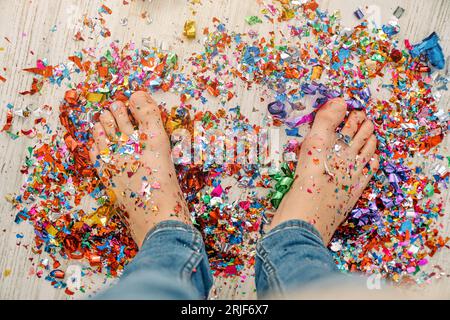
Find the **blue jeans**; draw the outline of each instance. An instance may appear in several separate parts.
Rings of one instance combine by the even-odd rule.
[[[166,221],[159,224],[148,233],[141,249],[132,262],[126,267],[123,275],[118,283],[96,297],[98,299],[206,299],[213,284],[213,280],[201,233],[193,227],[177,221]],[[269,295],[285,295],[292,291],[298,290],[311,284],[336,277],[339,273],[329,251],[324,245],[320,235],[314,227],[306,222],[298,220],[292,220],[280,224],[259,240],[257,247],[255,271],[257,293],[260,298]]]

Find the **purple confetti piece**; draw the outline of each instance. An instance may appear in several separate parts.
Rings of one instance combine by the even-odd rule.
[[[359,92],[359,96],[366,102],[368,102],[371,97],[371,92],[369,87],[366,87]]]
[[[320,97],[318,98],[317,98],[313,105],[314,110],[315,109],[319,109],[327,103],[329,99],[325,97]]]
[[[291,128],[295,128],[301,125],[308,123],[308,124],[313,122],[315,115],[313,111],[312,113],[305,115],[288,119],[286,120],[285,124]]]
[[[301,90],[302,92],[307,95],[315,95],[317,92],[319,88],[319,85],[315,84],[317,83],[313,83],[309,84],[305,83],[303,85],[302,83]]]
[[[268,110],[270,114],[278,118],[284,119],[287,115],[286,111],[284,110],[286,109],[284,104],[280,101],[276,101],[274,102],[273,102],[268,105]]]
[[[363,109],[363,105],[362,104],[359,100],[353,99],[346,99],[347,106],[348,110],[361,110]]]

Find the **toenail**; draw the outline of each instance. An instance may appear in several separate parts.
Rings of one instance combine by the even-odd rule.
[[[117,102],[113,102],[115,103],[112,103],[111,108],[112,111],[117,111],[119,108],[119,104]]]

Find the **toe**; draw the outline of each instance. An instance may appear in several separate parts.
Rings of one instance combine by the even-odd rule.
[[[317,113],[308,139],[305,140],[306,144],[308,140],[313,140],[317,138],[323,147],[330,147],[335,141],[335,133],[336,129],[343,120],[345,116],[347,106],[344,99],[339,98],[328,101]]]
[[[360,182],[357,187],[357,190],[358,198],[366,188],[375,173],[378,171],[379,167],[379,156],[375,154],[370,160],[365,168],[363,173],[360,177]]]
[[[127,135],[131,135],[134,131],[134,128],[128,114],[127,108],[123,102],[119,101],[115,101],[111,106],[110,108],[111,112],[114,117],[118,127],[119,131]]]
[[[91,162],[92,166],[94,167],[98,167],[99,163],[98,162],[99,152],[100,154],[98,147],[96,143],[94,141],[91,146],[89,150],[89,155]]]
[[[361,150],[360,154],[358,156],[358,162],[364,166],[368,163],[375,153],[377,146],[377,141],[376,136],[372,134],[369,138],[366,143]]]
[[[97,146],[98,150],[103,150],[108,147],[109,140],[108,139],[105,131],[102,124],[98,123],[96,123],[93,128],[92,130],[93,138]]]
[[[111,112],[107,110],[104,110],[100,116],[99,120],[105,131],[109,139],[113,140],[116,138],[116,134],[118,130],[116,122]]]
[[[370,160],[367,165],[366,168],[367,170],[363,176],[364,182],[364,188],[365,188],[375,173],[378,171],[379,167],[379,156],[375,154]]]
[[[369,167],[372,177],[378,171],[379,167],[379,156],[375,154],[369,163]]]
[[[360,153],[361,148],[363,148],[368,140],[373,134],[374,129],[374,125],[372,121],[368,120],[365,120],[357,132],[353,139],[351,146],[352,151],[356,154]]]
[[[359,128],[366,118],[365,113],[364,111],[352,111],[349,116],[344,126],[341,131],[342,134],[349,137],[353,138],[358,131]]]
[[[325,132],[334,132],[338,126],[343,120],[345,116],[347,106],[344,99],[339,98],[328,101],[317,113],[311,131],[314,132],[318,132],[323,134]]]
[[[151,130],[160,129],[160,126],[162,126],[159,110],[155,102],[149,94],[143,91],[138,91],[133,94],[130,99],[130,109],[134,118],[138,123],[140,128],[143,128]]]
[[[373,166],[377,164],[376,170],[378,168],[378,162],[374,163],[374,159],[378,159],[378,155],[375,154],[377,146],[377,140],[374,134],[367,141],[363,148],[362,148],[361,152],[357,157],[356,176],[364,176],[368,174]]]
[[[378,171],[379,167],[379,156],[375,154],[372,158],[370,162],[369,161],[369,166],[371,170],[373,173],[374,174]]]

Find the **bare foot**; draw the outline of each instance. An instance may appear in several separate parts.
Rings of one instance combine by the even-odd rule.
[[[159,109],[150,95],[144,92],[136,92],[131,97],[129,103],[129,109],[137,127],[133,125],[128,113],[128,108],[124,103],[117,101],[112,104],[109,111],[105,110],[100,117],[100,122],[96,123],[92,131],[94,143],[90,151],[91,160],[104,184],[108,187],[117,206],[124,212],[131,234],[140,248],[148,231],[158,223],[165,220],[177,220],[190,224],[190,217],[185,200],[180,189],[171,157],[169,140],[162,123]]]
[[[335,129],[343,122],[346,112],[346,102],[342,99],[335,99],[330,101],[318,111],[311,130],[301,146],[294,184],[283,200],[271,224],[270,229],[282,222],[293,219],[299,219],[313,224],[321,234],[325,244],[328,244],[336,229],[346,218],[348,213],[354,206],[373,175],[378,170],[379,164],[378,157],[375,153],[377,144],[373,122],[367,120],[363,111],[352,111],[345,125],[341,131],[342,135],[351,138],[351,142],[348,146],[343,140],[341,135],[339,140]]]

